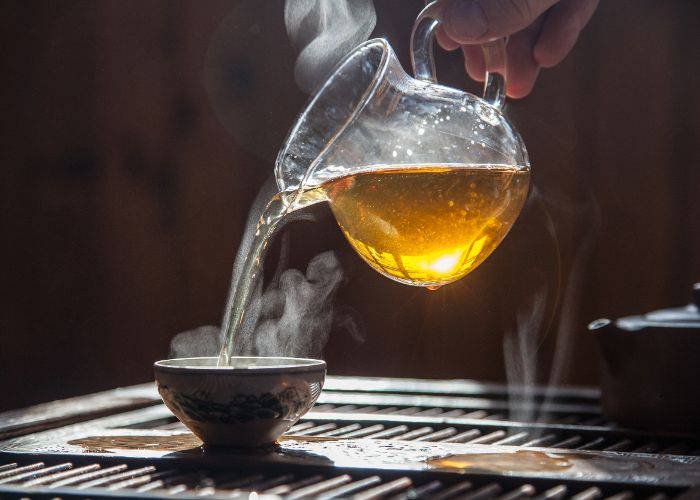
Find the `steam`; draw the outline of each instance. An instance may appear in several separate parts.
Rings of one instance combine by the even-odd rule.
[[[333,300],[343,278],[343,271],[334,252],[328,251],[318,255],[310,261],[305,273],[295,269],[286,269],[266,291],[255,299],[255,307],[259,312],[259,321],[252,335],[242,335],[240,339],[240,348],[245,354],[267,356],[319,357],[328,339],[329,332],[334,323],[339,324],[341,318],[334,315]],[[358,339],[359,332],[352,323],[349,332]]]
[[[543,330],[546,308],[549,297],[550,283],[544,283],[528,285],[536,289],[529,300],[520,303],[515,315],[515,330],[506,333],[503,341],[504,361],[508,388],[509,410],[510,416],[513,420],[522,421],[533,421],[537,419],[536,392],[538,360],[538,352],[540,345],[540,335]],[[558,255],[558,238],[556,228],[547,208],[545,200],[537,186],[533,185],[526,207],[531,210],[535,204],[543,210],[545,217],[545,228],[549,236],[556,246]]]
[[[295,79],[300,88],[310,94],[340,60],[346,54],[356,46],[368,39],[376,24],[376,15],[372,0],[307,0],[286,0],[284,11],[285,24],[289,38],[299,51],[295,67]]]
[[[234,355],[303,357],[320,358],[333,326],[348,333],[360,343],[364,339],[352,310],[334,304],[334,298],[343,280],[343,271],[335,252],[329,251],[318,255],[310,261],[305,273],[295,269],[285,269],[262,294],[259,282],[248,315],[253,328],[243,327],[239,335]],[[220,328],[212,326],[205,326],[177,334],[171,342],[170,356],[177,357],[217,356],[221,347]]]
[[[583,237],[575,255],[563,297],[560,318],[557,331],[557,343],[549,379],[549,388],[562,383],[568,363],[572,356],[573,342],[573,334],[580,323],[578,312],[574,306],[580,302],[580,298],[585,267],[594,247],[601,224],[599,206],[594,198],[591,198],[589,209],[592,214],[592,223],[587,226],[587,231]],[[551,398],[551,393],[547,391],[545,405]]]
[[[216,356],[220,350],[219,328],[214,326],[204,326],[177,334],[171,341],[169,358],[204,357]]]
[[[547,294],[546,289],[540,289],[535,294],[530,302],[516,311],[516,329],[505,336],[503,343],[506,374],[509,390],[509,397],[510,417],[517,421],[532,421],[535,417],[535,390],[536,378],[538,337],[543,321],[546,305]]]
[[[286,269],[277,276],[262,294],[262,283],[258,283],[248,316],[253,328],[243,327],[237,341],[235,355],[256,356],[321,357],[332,327],[348,333],[359,342],[364,340],[353,311],[334,303],[334,299],[343,279],[343,271],[335,252],[329,251],[315,256],[309,263],[305,273],[296,269]],[[221,347],[220,328],[212,326],[205,326],[177,334],[171,342],[170,357],[217,356]]]
[[[281,237],[281,250],[275,271],[267,287],[263,290],[262,272],[258,272],[253,294],[244,321],[238,333],[233,355],[256,356],[320,357],[332,330],[348,333],[358,342],[364,341],[354,310],[335,302],[335,297],[344,279],[343,269],[335,253],[331,251],[324,252],[311,259],[305,271],[287,268],[289,248],[288,233],[284,232]],[[177,357],[218,356],[223,340],[220,327],[204,326],[176,335],[171,342],[170,356]],[[232,275],[232,283],[239,283],[245,258],[252,248],[257,223],[268,202],[277,192],[276,182],[271,177],[257,195],[249,213],[245,230],[237,254]],[[286,215],[279,225],[300,220],[314,220],[312,215],[302,210]]]
[[[549,406],[554,396],[554,391],[565,379],[566,371],[573,353],[574,335],[580,323],[577,310],[586,266],[598,234],[600,225],[599,209],[595,198],[590,194],[583,203],[577,204],[571,200],[556,199],[552,196],[545,196],[534,186],[528,203],[538,203],[545,212],[546,220],[545,227],[552,241],[558,246],[558,236],[556,227],[549,214],[546,203],[551,202],[572,213],[587,215],[587,229],[578,245],[571,265],[565,280],[567,284],[561,296],[559,319],[556,330],[556,341],[553,359],[541,406],[536,404],[537,385],[538,350],[541,343],[540,333],[543,329],[547,302],[549,298],[549,287],[545,284],[535,291],[531,300],[520,307],[516,313],[516,328],[504,337],[503,345],[505,366],[509,392],[510,418],[521,421],[534,421],[544,419]],[[560,289],[554,295],[559,299]],[[558,282],[564,277],[560,276]]]
[[[360,341],[361,335],[352,311],[332,303],[343,278],[343,272],[337,257],[331,252],[322,253],[311,260],[305,272],[285,268],[287,246],[283,244],[283,250],[276,273],[267,288],[263,290],[262,272],[257,272],[253,296],[237,334],[233,355],[250,355],[319,356],[327,340],[331,328],[343,329]],[[373,0],[286,0],[284,10],[285,25],[292,43],[299,51],[295,67],[295,79],[302,91],[311,92],[346,53],[368,38],[376,23]],[[241,33],[238,24],[250,11],[242,7],[234,9],[217,30],[207,55],[207,88],[215,110],[229,130],[239,141],[254,150],[270,135],[266,129],[263,134],[251,132],[251,122],[239,121],[246,113],[229,113],[234,105],[237,109],[252,101],[251,87],[245,85],[247,51],[240,48],[245,45],[231,41],[231,33]],[[216,356],[224,340],[219,330],[212,327],[203,327],[177,335],[171,342],[172,356]],[[263,187],[252,206],[237,254],[232,275],[232,287],[240,283],[245,260],[254,245],[255,227],[269,201],[277,192],[276,180],[272,177]],[[236,75],[242,75],[241,84],[232,92],[230,83],[230,64],[237,64]],[[293,212],[279,225],[308,216],[302,212]],[[260,29],[246,31],[247,42],[260,35]],[[226,315],[230,315],[231,307],[227,304]],[[259,72],[259,77],[265,78],[266,72]],[[228,324],[227,316],[222,324]]]
[[[358,343],[364,340],[353,310],[334,303],[334,299],[343,279],[343,271],[335,252],[329,251],[318,255],[309,262],[305,273],[295,269],[286,269],[273,279],[265,292],[261,293],[262,284],[258,283],[248,316],[254,325],[252,329],[244,326],[239,335],[234,355],[303,357],[320,358],[332,328],[349,333]],[[204,326],[176,335],[171,341],[170,357],[217,356],[221,346],[220,327]]]

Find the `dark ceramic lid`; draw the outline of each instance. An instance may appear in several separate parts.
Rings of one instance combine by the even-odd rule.
[[[700,282],[693,285],[692,302],[684,307],[664,309],[655,311],[639,316],[632,316],[619,319],[615,322],[617,327],[626,330],[638,330],[644,328],[654,327],[659,328],[681,328],[700,329]]]

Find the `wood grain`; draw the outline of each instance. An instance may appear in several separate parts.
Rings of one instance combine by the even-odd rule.
[[[0,318],[0,408],[9,408],[149,380],[153,361],[167,356],[169,339],[179,331],[220,321],[232,264],[249,205],[271,169],[277,146],[306,99],[293,82],[294,49],[286,42],[280,1],[250,8],[250,2],[106,1],[7,2],[2,22],[3,154],[0,188],[3,273]],[[697,149],[700,121],[697,35],[700,3],[685,1],[621,0],[603,3],[565,63],[542,73],[531,97],[509,104],[509,112],[528,145],[538,193],[501,247],[479,269],[457,284],[435,292],[399,286],[375,274],[351,251],[325,207],[317,209],[318,223],[301,222],[290,225],[291,265],[303,268],[313,255],[332,248],[339,252],[348,277],[338,300],[364,325],[364,343],[340,328],[333,331],[325,354],[333,373],[503,380],[502,337],[518,328],[518,315],[539,343],[540,382],[549,376],[557,340],[567,337],[570,354],[556,374],[559,382],[596,383],[596,345],[584,326],[598,316],[616,317],[688,302],[691,282],[700,279],[700,178]],[[408,31],[422,2],[377,2],[377,35],[388,36],[406,68]],[[459,54],[438,54],[438,72],[441,82],[478,91],[465,77]],[[525,322],[540,298],[544,301],[544,317],[536,326]]]

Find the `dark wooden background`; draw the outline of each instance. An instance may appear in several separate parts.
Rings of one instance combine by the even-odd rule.
[[[177,332],[220,321],[231,267],[249,204],[270,172],[275,152],[306,97],[293,84],[294,53],[284,33],[281,2],[87,0],[83,1],[3,2],[2,28],[2,160],[1,175],[2,292],[0,310],[0,409],[149,380],[152,362],[167,355],[169,339]],[[353,254],[324,207],[316,211],[319,223],[295,222],[288,229],[293,265],[302,266],[318,251],[337,249],[348,275],[338,299],[363,323],[365,341],[360,343],[342,330],[333,331],[325,353],[332,373],[347,374],[504,379],[502,340],[519,326],[538,339],[540,380],[547,380],[556,339],[566,337],[569,356],[557,380],[569,383],[596,383],[596,345],[584,325],[599,316],[614,317],[687,302],[692,281],[700,279],[699,57],[700,3],[689,0],[605,0],[569,58],[556,69],[544,71],[531,97],[509,104],[509,112],[529,147],[536,190],[513,232],[487,262],[463,281],[435,292],[400,286],[377,275]],[[407,66],[407,36],[421,2],[376,1],[379,21],[374,34],[388,37]],[[458,54],[439,54],[439,79],[475,91],[464,75]]]

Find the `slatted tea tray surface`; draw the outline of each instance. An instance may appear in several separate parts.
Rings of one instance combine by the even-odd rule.
[[[544,498],[700,498],[700,440],[698,436],[664,435],[620,429],[600,417],[595,389],[535,389],[528,401],[516,392],[511,414],[504,386],[466,381],[440,381],[330,377],[315,408],[275,446],[252,451],[208,450],[176,420],[161,403],[151,383],[0,414],[0,498],[191,498],[239,498],[252,496],[294,498]]]

